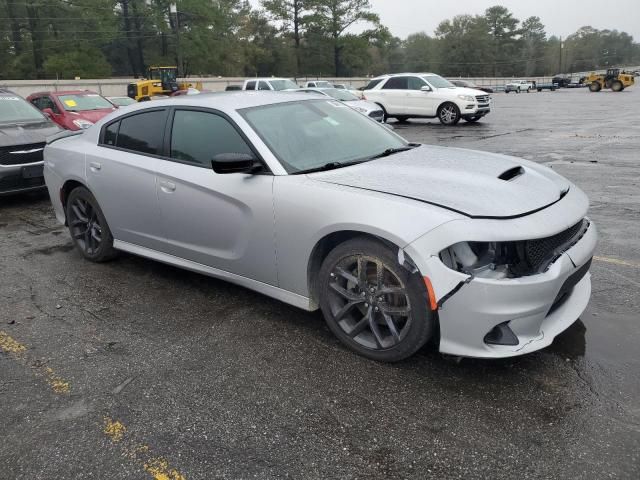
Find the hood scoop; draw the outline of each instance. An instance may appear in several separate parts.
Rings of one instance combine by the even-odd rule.
[[[516,218],[545,208],[559,201],[570,188],[570,182],[549,169],[529,161],[503,155],[455,148],[423,145],[414,149],[370,162],[326,172],[309,174],[310,179],[408,198],[434,205],[474,218]]]
[[[524,168],[520,166],[518,166],[507,170],[498,176],[498,178],[505,181],[509,181],[514,179],[524,174],[525,172]]]

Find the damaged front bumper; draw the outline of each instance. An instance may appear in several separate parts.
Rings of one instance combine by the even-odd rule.
[[[405,248],[405,252],[414,259],[421,273],[430,278],[437,300],[440,331],[440,352],[463,357],[500,358],[521,355],[535,351],[550,345],[555,337],[575,322],[587,307],[591,291],[591,278],[588,271],[597,241],[596,226],[591,222],[587,231],[577,243],[567,250],[543,273],[517,278],[495,279],[475,277],[449,269],[434,253],[426,258],[418,253],[427,249],[432,252],[445,245],[442,232],[428,235]],[[510,231],[524,235],[536,228],[535,223],[524,226],[524,220],[504,223],[499,235],[508,236]],[[460,229],[452,226],[443,229],[451,231]]]

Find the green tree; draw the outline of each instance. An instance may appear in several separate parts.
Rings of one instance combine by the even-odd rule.
[[[309,8],[315,10],[315,13],[309,17],[309,21],[314,25],[316,32],[321,32],[329,37],[332,43],[333,51],[334,75],[339,76],[342,74],[343,66],[341,57],[344,46],[343,38],[350,27],[359,22],[366,22],[378,25],[379,21],[379,16],[371,11],[371,5],[369,0],[310,0]]]
[[[517,57],[516,53],[517,47],[517,37],[520,32],[518,28],[519,20],[513,17],[512,13],[506,8],[502,6],[496,6],[486,9],[484,16],[489,34],[492,38],[493,76],[501,76],[512,75],[515,71],[513,60]]]
[[[309,0],[263,0],[262,4],[264,8],[268,13],[273,21],[279,25],[283,33],[291,37],[294,43],[296,63],[296,78],[301,72],[301,46],[306,27],[309,14]]]
[[[543,73],[543,59],[545,51],[546,40],[546,35],[545,28],[538,16],[532,16],[522,22],[521,31],[521,56],[524,63],[524,75],[527,76]]]

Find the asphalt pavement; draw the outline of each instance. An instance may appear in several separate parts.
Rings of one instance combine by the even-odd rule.
[[[479,123],[445,127],[433,120],[394,125],[398,133],[413,141],[510,154],[547,164],[585,190],[593,203],[590,214],[602,236],[592,268],[594,295],[582,317],[545,350],[520,358],[496,361],[444,358],[431,345],[399,365],[378,364],[349,352],[331,335],[319,313],[307,313],[239,287],[130,255],[106,264],[90,264],[73,249],[67,230],[56,222],[47,196],[0,197],[0,479],[148,479],[165,480],[277,478],[316,479],[436,478],[441,479],[638,479],[640,468],[640,159],[640,86],[619,93],[576,90],[523,94],[494,94],[494,111]]]

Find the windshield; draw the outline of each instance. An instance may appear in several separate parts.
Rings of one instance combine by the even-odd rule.
[[[87,111],[110,108],[114,107],[109,101],[97,94],[76,94],[74,95],[63,95],[59,96],[59,99],[62,104],[64,109],[68,111]]]
[[[374,122],[342,103],[331,100],[311,100],[263,106],[240,110],[241,114],[280,161],[288,173],[297,173],[318,168],[330,163],[346,163],[364,161],[389,149],[407,147],[407,142],[381,125]]]
[[[359,98],[353,94],[345,90],[336,89],[336,88],[328,89],[322,91],[325,93],[337,100],[344,101],[359,101]]]
[[[453,84],[447,80],[437,75],[427,75],[422,77],[425,80],[434,88],[456,88]]]
[[[21,98],[16,96],[0,96],[0,123],[27,122],[41,122],[45,121],[45,117],[33,106]]]
[[[269,81],[272,86],[274,90],[279,91],[291,89],[297,89],[299,88],[293,81],[286,79],[282,80],[271,80]]]
[[[128,97],[112,97],[108,99],[114,104],[118,106],[125,106],[130,105],[136,103],[136,101],[135,100]]]

